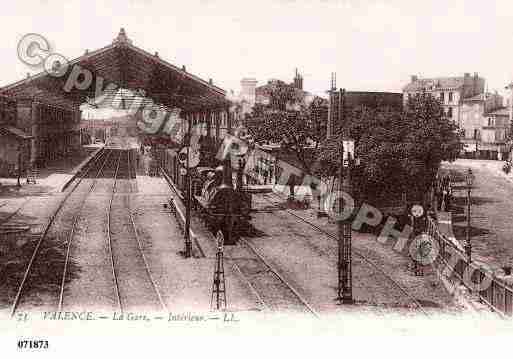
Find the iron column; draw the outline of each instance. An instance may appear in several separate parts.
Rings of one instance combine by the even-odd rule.
[[[187,258],[191,257],[191,241],[190,234],[191,206],[191,184],[190,177],[189,160],[191,140],[191,128],[192,124],[189,116],[188,129],[188,139],[186,155],[187,155],[186,162],[186,213],[184,234],[185,244],[185,257]]]

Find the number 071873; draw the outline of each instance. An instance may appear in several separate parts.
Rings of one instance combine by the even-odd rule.
[[[18,340],[17,345],[18,349],[22,350],[27,349],[31,350],[36,349],[47,349],[49,348],[49,344],[47,340]]]

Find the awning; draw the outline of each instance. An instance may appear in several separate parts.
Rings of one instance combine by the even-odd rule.
[[[22,130],[12,126],[3,126],[5,127],[0,127],[0,132],[5,135],[9,135],[21,140],[28,140],[33,138],[33,136],[27,134]]]

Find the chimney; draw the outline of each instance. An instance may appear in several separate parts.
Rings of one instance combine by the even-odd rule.
[[[484,82],[483,80],[480,84],[478,72],[474,72],[473,81],[473,95],[475,95],[484,92]]]
[[[418,80],[418,76],[416,75],[411,75],[411,81],[412,83]]]
[[[303,78],[299,72],[297,68],[296,67],[295,74],[295,75],[293,84],[295,88],[303,90]]]

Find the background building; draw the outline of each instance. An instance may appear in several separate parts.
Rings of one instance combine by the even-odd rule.
[[[86,144],[94,142],[97,140],[105,141],[112,136],[129,137],[137,137],[139,131],[138,130],[135,116],[127,115],[126,116],[122,116],[105,119],[83,119],[80,124],[81,142],[82,144]]]
[[[424,92],[429,93],[439,99],[448,118],[452,120],[461,127],[461,109],[464,100],[485,92],[485,79],[480,77],[476,71],[472,77],[470,73],[466,73],[461,77],[447,77],[427,78],[421,79],[415,75],[411,76],[411,82],[403,88],[403,100],[406,104],[410,96]]]
[[[287,110],[299,110],[300,106],[305,105],[309,105],[313,100],[316,96],[303,89],[303,78],[296,68],[295,76],[292,83],[288,84],[287,85],[294,89],[294,101],[287,104]],[[267,84],[255,88],[255,103],[259,104],[268,105],[271,99],[271,94],[276,88],[280,82],[284,83],[283,81],[276,79],[269,79]]]
[[[497,159],[502,160],[504,152],[507,152],[505,145],[506,137],[506,126],[508,121],[504,122],[501,115],[503,106],[503,97],[495,93],[482,93],[463,100],[461,105],[460,122],[460,128],[463,136],[462,141],[464,144],[464,155],[468,157],[490,159]]]
[[[258,81],[254,78],[243,78],[241,81],[241,92],[236,96],[232,96],[229,98],[235,106],[239,117],[244,117],[244,115],[251,112],[255,104],[269,105],[272,91],[280,84],[284,84],[294,89],[294,94],[295,100],[286,105],[288,110],[298,110],[301,105],[307,105],[311,103],[316,96],[303,89],[303,77],[296,68],[295,76],[291,84],[277,79],[269,79],[266,84],[257,87]]]
[[[241,81],[241,90],[238,101],[240,101],[241,109],[242,114],[249,113],[255,104],[256,102],[256,86],[259,82],[254,78],[243,78]]]

